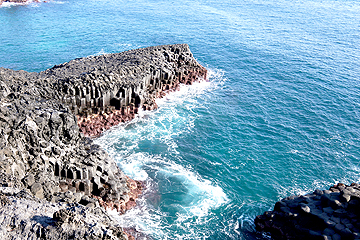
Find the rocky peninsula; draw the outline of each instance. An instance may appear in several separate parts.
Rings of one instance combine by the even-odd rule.
[[[121,213],[134,206],[143,186],[140,182],[132,180],[126,176],[104,150],[92,142],[91,138],[98,136],[104,131],[117,124],[131,120],[141,110],[151,110],[156,108],[155,99],[179,88],[179,84],[191,84],[195,81],[206,79],[207,70],[196,62],[187,44],[179,44],[145,48],[112,54],[75,59],[39,73],[33,73],[0,68],[0,194],[0,232],[4,239],[130,239],[123,230],[108,214],[104,209],[115,209]]]

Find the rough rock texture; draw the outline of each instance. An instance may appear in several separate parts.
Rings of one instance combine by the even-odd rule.
[[[300,196],[294,196],[288,197],[276,203],[273,211],[269,211],[256,217],[255,222],[257,230],[270,233],[273,239],[314,239],[337,240],[344,239],[348,240],[355,239],[360,239],[360,185],[355,183],[348,186],[340,183],[327,190],[316,190],[311,194]]]
[[[135,205],[135,200],[141,192],[142,184],[126,177],[109,155],[85,136],[96,136],[106,129],[121,122],[131,120],[139,109],[149,110],[156,108],[155,98],[160,97],[167,91],[174,90],[182,83],[188,84],[201,79],[206,79],[206,69],[197,63],[190,51],[187,44],[152,47],[129,51],[122,53],[76,59],[39,73],[32,73],[0,68],[0,186],[25,191],[40,199],[56,204],[63,203],[76,205],[72,210],[77,217],[80,204],[90,208],[101,206],[123,212]],[[11,230],[6,236],[17,236],[18,232]],[[1,232],[6,225],[0,225]],[[6,198],[0,198],[1,201],[7,202]],[[82,234],[76,233],[79,238]],[[42,237],[41,233],[37,238]]]
[[[104,209],[100,207],[92,208],[88,208],[78,204],[73,204],[69,205],[61,203],[51,203],[47,201],[39,199],[35,197],[23,190],[22,191],[9,187],[0,187],[0,233],[1,239],[94,239],[128,239],[126,235],[118,224],[108,216]]]
[[[167,91],[176,90],[180,83],[190,84],[201,79],[206,79],[207,70],[198,63],[193,57],[188,45],[184,44],[160,46],[134,50],[119,53],[76,59],[64,64],[58,65],[41,73],[41,77],[57,81],[56,87],[62,98],[61,100],[69,106],[72,112],[78,116],[80,130],[87,136],[97,136],[103,131],[118,123],[131,120],[140,109],[151,110],[156,108],[155,98],[163,96]]]
[[[85,195],[89,196],[93,195],[101,197],[105,200],[117,201],[123,205],[128,199],[129,188],[127,180],[114,161],[101,149],[90,140],[84,137],[79,131],[76,117],[60,102],[53,100],[47,100],[29,95],[23,89],[26,83],[14,90],[6,89],[7,85],[2,85],[3,89],[0,105],[0,171],[11,175],[21,180],[25,188],[29,189],[34,195],[40,198],[45,198],[50,201],[59,201],[59,196],[55,193],[71,191],[78,199]],[[41,91],[37,92],[36,86],[28,86],[41,97]],[[2,81],[1,83],[14,83],[15,81]]]

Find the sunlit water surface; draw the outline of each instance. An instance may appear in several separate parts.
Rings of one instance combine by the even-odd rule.
[[[360,139],[360,118],[359,114],[360,94],[359,80],[360,72],[360,2],[351,0],[295,1],[278,0],[210,1],[145,1],[76,0],[22,5],[6,4],[0,7],[0,66],[19,70],[40,71],[74,58],[115,52],[161,44],[188,43],[196,59],[209,69],[210,81],[182,87],[180,91],[158,100],[159,109],[152,112],[141,112],[137,118],[129,123],[115,127],[96,140],[116,160],[123,171],[132,178],[144,181],[146,189],[135,208],[116,218],[122,226],[137,230],[141,239],[262,239],[267,238],[255,232],[253,221],[256,215],[272,208],[276,201],[291,194],[305,194],[318,188],[325,189],[337,182],[349,183],[360,181],[359,151]]]

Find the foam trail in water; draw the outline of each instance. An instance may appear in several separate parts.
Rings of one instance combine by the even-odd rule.
[[[0,8],[5,7],[9,7],[22,5],[26,5],[32,2],[21,3],[11,2],[3,2],[0,6]]]
[[[225,194],[221,188],[213,185],[210,181],[203,179],[198,175],[192,171],[168,159],[158,156],[152,156],[142,153],[134,153],[119,164],[126,174],[134,174],[134,179],[146,180],[146,189],[143,198],[139,199],[137,207],[120,216],[115,217],[124,228],[134,228],[149,235],[164,238],[172,238],[170,228],[182,229],[182,237],[196,237],[197,233],[190,233],[188,229],[205,223],[210,211],[226,203],[228,200]],[[163,189],[158,189],[157,183],[163,185]],[[167,202],[167,206],[162,207],[162,202]],[[174,198],[177,204],[170,203]],[[177,188],[176,185],[182,185],[181,189]],[[174,196],[167,196],[172,193]],[[172,183],[167,182],[172,180]],[[167,219],[168,217],[172,220]]]
[[[156,111],[140,111],[138,117],[128,123],[120,125],[112,129],[96,140],[118,163],[123,171],[132,178],[146,182],[146,189],[143,195],[137,202],[138,206],[122,215],[116,217],[119,223],[126,228],[131,228],[158,239],[197,239],[208,234],[200,229],[205,229],[206,223],[214,217],[211,211],[228,202],[227,196],[220,187],[215,185],[210,181],[197,174],[191,167],[181,165],[182,160],[175,137],[180,137],[184,134],[191,134],[196,119],[200,117],[194,110],[199,106],[199,98],[204,97],[206,92],[212,90],[221,85],[222,73],[209,70],[210,82],[195,83],[190,86],[181,86],[179,91],[173,92],[156,101],[159,107]]]

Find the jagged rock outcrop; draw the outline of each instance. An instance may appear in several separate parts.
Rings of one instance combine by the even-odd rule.
[[[57,82],[56,87],[62,98],[62,102],[69,106],[72,112],[78,116],[80,129],[86,136],[96,136],[113,125],[133,119],[139,109],[149,110],[156,109],[155,98],[160,97],[168,91],[176,90],[181,83],[190,84],[201,79],[206,79],[207,70],[198,63],[193,57],[188,45],[184,44],[159,46],[127,51],[120,53],[81,58],[59,65],[40,73],[42,78],[53,79]]]
[[[14,188],[26,191],[36,197],[54,203],[80,204],[90,208],[101,206],[123,212],[135,205],[135,200],[142,191],[142,183],[126,177],[109,155],[85,136],[96,136],[108,128],[121,122],[131,120],[140,109],[149,110],[156,108],[155,99],[168,91],[177,89],[180,83],[188,84],[201,79],[206,79],[206,69],[197,63],[186,44],[180,44],[133,50],[122,53],[76,59],[39,73],[32,73],[0,68],[0,187]]]
[[[9,91],[8,95],[1,97],[0,114],[0,147],[0,169],[2,173],[10,174],[21,180],[25,188],[29,189],[34,195],[40,198],[45,198],[50,201],[58,201],[60,196],[55,194],[70,191],[80,200],[84,196],[98,196],[108,201],[115,201],[124,205],[128,200],[129,187],[125,176],[112,159],[101,149],[90,140],[82,135],[79,131],[76,118],[65,105],[57,101],[38,98],[23,92],[20,87],[18,92]],[[31,90],[37,92],[34,87],[33,85]]]
[[[116,222],[108,216],[104,209],[99,207],[92,208],[88,208],[78,204],[67,205],[62,203],[52,203],[35,197],[23,190],[19,190],[11,187],[0,187],[0,231],[1,239],[57,239],[61,240],[74,239],[114,239],[123,240],[128,239],[127,236]]]
[[[300,196],[294,196],[288,197],[276,203],[273,211],[266,212],[262,215],[257,216],[255,220],[256,230],[264,232],[270,232],[272,239],[306,239],[343,240],[360,239],[360,185],[355,183],[348,186],[340,183],[327,190],[316,190],[311,194]]]

